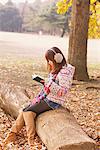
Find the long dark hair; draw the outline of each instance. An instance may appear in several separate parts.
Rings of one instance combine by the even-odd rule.
[[[51,49],[47,50],[47,52],[45,53],[45,57],[47,61],[47,67],[49,67],[49,60],[53,62],[54,65],[54,71],[52,72],[53,74],[57,74],[60,70],[62,68],[62,66],[64,66],[65,64],[67,64],[65,57],[64,56],[60,49],[56,47],[52,47]],[[55,55],[55,53],[59,53],[62,54],[63,57],[63,59],[61,63],[58,63],[54,60],[54,55]],[[49,69],[49,73],[51,70]],[[54,50],[52,51],[52,50]],[[55,51],[53,52],[53,51]],[[56,52],[54,53],[54,52]]]

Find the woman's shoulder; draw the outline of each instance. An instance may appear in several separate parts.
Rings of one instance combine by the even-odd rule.
[[[58,74],[58,78],[60,78],[60,76],[73,76],[73,75],[75,71],[75,67],[70,64],[66,64],[68,65],[63,66],[59,73]]]
[[[65,64],[67,65],[64,65],[60,71],[62,73],[66,72],[70,70],[75,70],[75,67],[70,64]]]

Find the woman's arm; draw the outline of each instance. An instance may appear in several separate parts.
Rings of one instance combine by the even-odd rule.
[[[66,94],[71,87],[72,83],[73,75],[74,75],[75,67],[74,67],[70,65],[68,66],[60,71],[57,76],[59,83],[58,85],[53,79],[55,78],[53,78],[44,86],[43,91],[41,94],[34,98],[36,99],[33,100],[33,104],[35,102],[39,102],[48,96],[49,94],[54,96],[61,97],[59,96],[64,96],[64,94]]]
[[[61,96],[62,96],[67,93],[70,88],[71,88],[73,76],[74,75],[75,67],[74,67],[70,65],[69,64],[66,68],[60,69],[62,70],[58,73],[58,77],[57,75],[59,81],[59,85],[53,81],[52,82],[50,88],[49,86],[50,91],[50,95]]]

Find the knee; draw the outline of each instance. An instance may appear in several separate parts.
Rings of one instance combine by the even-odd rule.
[[[31,117],[35,118],[36,117],[36,113],[32,111],[23,111],[23,116],[28,116],[30,118]]]

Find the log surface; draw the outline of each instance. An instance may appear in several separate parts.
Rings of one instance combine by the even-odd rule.
[[[45,145],[47,146],[48,150],[93,150],[95,149],[95,145],[93,140],[86,135],[86,134],[81,128],[78,124],[74,117],[68,110],[64,109],[56,109],[58,110],[53,110],[46,112],[42,114],[38,117],[36,122],[37,132],[39,136],[42,140]]]
[[[29,102],[29,99],[25,93],[25,90],[19,86],[16,86],[12,84],[8,83],[0,83],[0,108],[2,108],[5,112],[9,114],[13,117],[15,118],[17,117],[20,110],[21,109]]]

